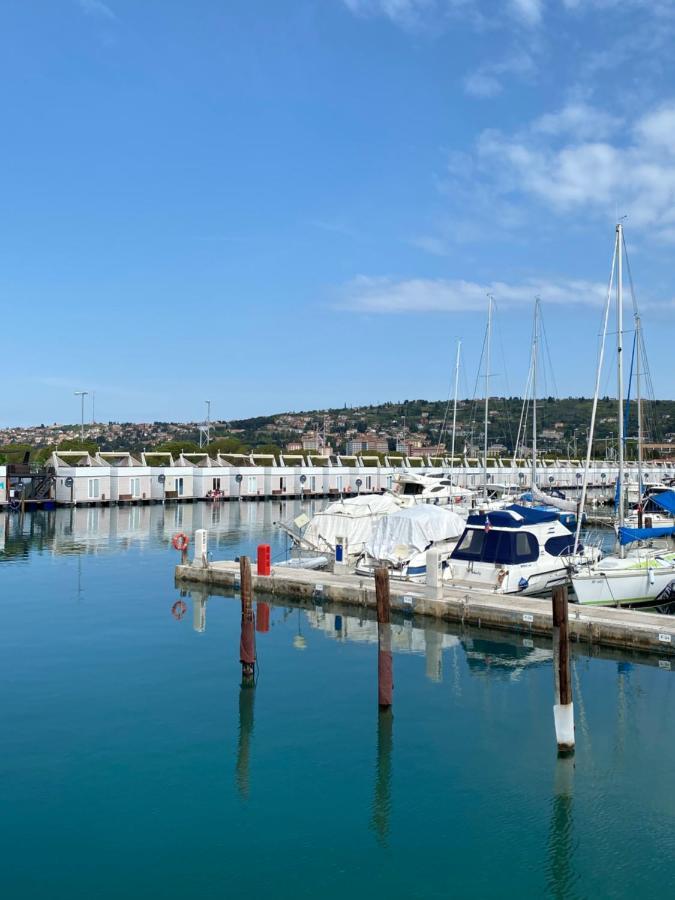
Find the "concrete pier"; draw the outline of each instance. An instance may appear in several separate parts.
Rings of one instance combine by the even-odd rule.
[[[485,626],[527,635],[553,635],[553,620],[550,599],[498,594],[491,591],[459,589],[443,586],[442,596],[437,596],[437,587],[392,581],[390,589],[392,611],[460,622],[468,626]],[[664,660],[675,656],[675,617],[624,609],[585,607],[572,604],[569,611],[569,628],[571,641],[660,654]],[[363,576],[272,567],[270,576],[252,575],[253,593],[276,595],[319,602],[334,601],[356,608],[377,609],[374,579]],[[175,574],[177,583],[184,589],[191,583],[232,590],[239,586],[239,561],[218,561],[205,566],[178,565]]]

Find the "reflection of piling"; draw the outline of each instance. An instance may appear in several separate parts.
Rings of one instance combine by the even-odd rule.
[[[270,607],[268,603],[258,601],[256,605],[256,631],[263,633],[269,632],[270,624]]]
[[[239,793],[242,799],[246,799],[249,793],[250,781],[249,775],[250,745],[254,727],[254,704],[255,692],[243,684],[239,694],[239,731],[236,766],[236,782]]]
[[[554,588],[553,595],[553,657],[554,679],[554,716],[557,744],[559,753],[573,752],[575,744],[574,723],[574,715],[572,695],[567,586]]]
[[[424,628],[425,642],[425,652],[426,674],[427,678],[434,682],[442,682],[442,658],[443,636],[440,631],[429,628]]]
[[[379,709],[378,715],[376,772],[372,819],[372,826],[379,840],[383,843],[385,842],[389,831],[389,820],[391,805],[391,764],[393,737],[393,714],[391,708]]]
[[[255,619],[253,610],[251,569],[249,557],[244,556],[240,557],[241,615],[240,660],[242,667],[242,686],[253,687],[256,657],[255,650]]]
[[[551,817],[549,835],[549,848],[547,872],[548,895],[555,898],[566,898],[574,895],[575,875],[572,866],[574,858],[573,823],[573,789],[574,761],[570,758],[560,758],[556,762],[554,793],[551,805]]]
[[[392,674],[392,643],[390,617],[390,597],[388,568],[380,567],[375,572],[378,631],[378,701],[380,708],[387,708],[392,706],[393,679]]]
[[[203,633],[206,629],[206,597],[193,591],[192,590],[193,612],[193,628],[196,632]]]

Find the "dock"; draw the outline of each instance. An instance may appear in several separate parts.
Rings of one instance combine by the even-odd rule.
[[[391,580],[391,610],[407,615],[428,617],[480,628],[484,626],[525,636],[552,636],[554,630],[551,599],[501,594],[486,590],[445,585],[440,588]],[[586,607],[570,604],[569,613],[570,638],[573,642],[659,654],[666,663],[675,655],[675,617],[620,608]],[[357,609],[377,609],[374,578],[344,572],[335,573],[278,567],[272,567],[270,576],[252,574],[253,592],[313,602],[332,601]],[[190,585],[233,591],[239,589],[240,565],[238,560],[182,564],[176,567],[175,577],[178,588],[190,589]]]

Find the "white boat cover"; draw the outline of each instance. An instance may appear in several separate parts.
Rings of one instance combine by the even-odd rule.
[[[371,537],[375,524],[382,516],[386,516],[400,509],[400,502],[390,494],[372,496],[362,495],[331,503],[322,511],[313,516],[303,534],[303,540],[308,544],[322,550],[335,550],[336,538],[346,539],[347,544],[346,552],[350,555],[362,553],[366,541]]]
[[[551,495],[545,493],[533,484],[531,492],[534,501],[552,506],[563,511],[576,513],[578,506],[576,501],[564,499]]]
[[[465,527],[465,519],[456,513],[444,507],[424,504],[405,509],[377,520],[372,537],[366,544],[366,552],[374,559],[396,563],[426,549],[432,543],[460,537]]]

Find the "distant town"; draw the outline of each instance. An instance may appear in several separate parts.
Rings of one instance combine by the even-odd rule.
[[[45,459],[54,448],[133,452],[163,450],[192,452],[209,447],[209,452],[340,455],[383,455],[430,456],[449,453],[452,446],[453,407],[446,401],[414,400],[350,408],[281,413],[239,420],[204,422],[126,422],[50,424],[0,429],[0,462],[28,453],[32,459]],[[538,448],[541,453],[575,458],[585,453],[592,402],[586,398],[546,399],[538,401]],[[523,409],[523,399],[498,397],[490,399],[488,441],[489,455],[504,456],[513,454],[520,431],[519,454],[527,456],[531,445],[531,412]],[[653,400],[643,407],[643,432],[648,455],[669,458],[675,455],[675,400]],[[458,403],[455,427],[455,454],[472,456],[482,453],[484,436],[484,401],[463,400]],[[595,456],[612,457],[616,451],[616,401],[606,397],[599,402],[594,451]],[[637,405],[631,402],[626,431],[628,456],[635,450],[637,432]]]

